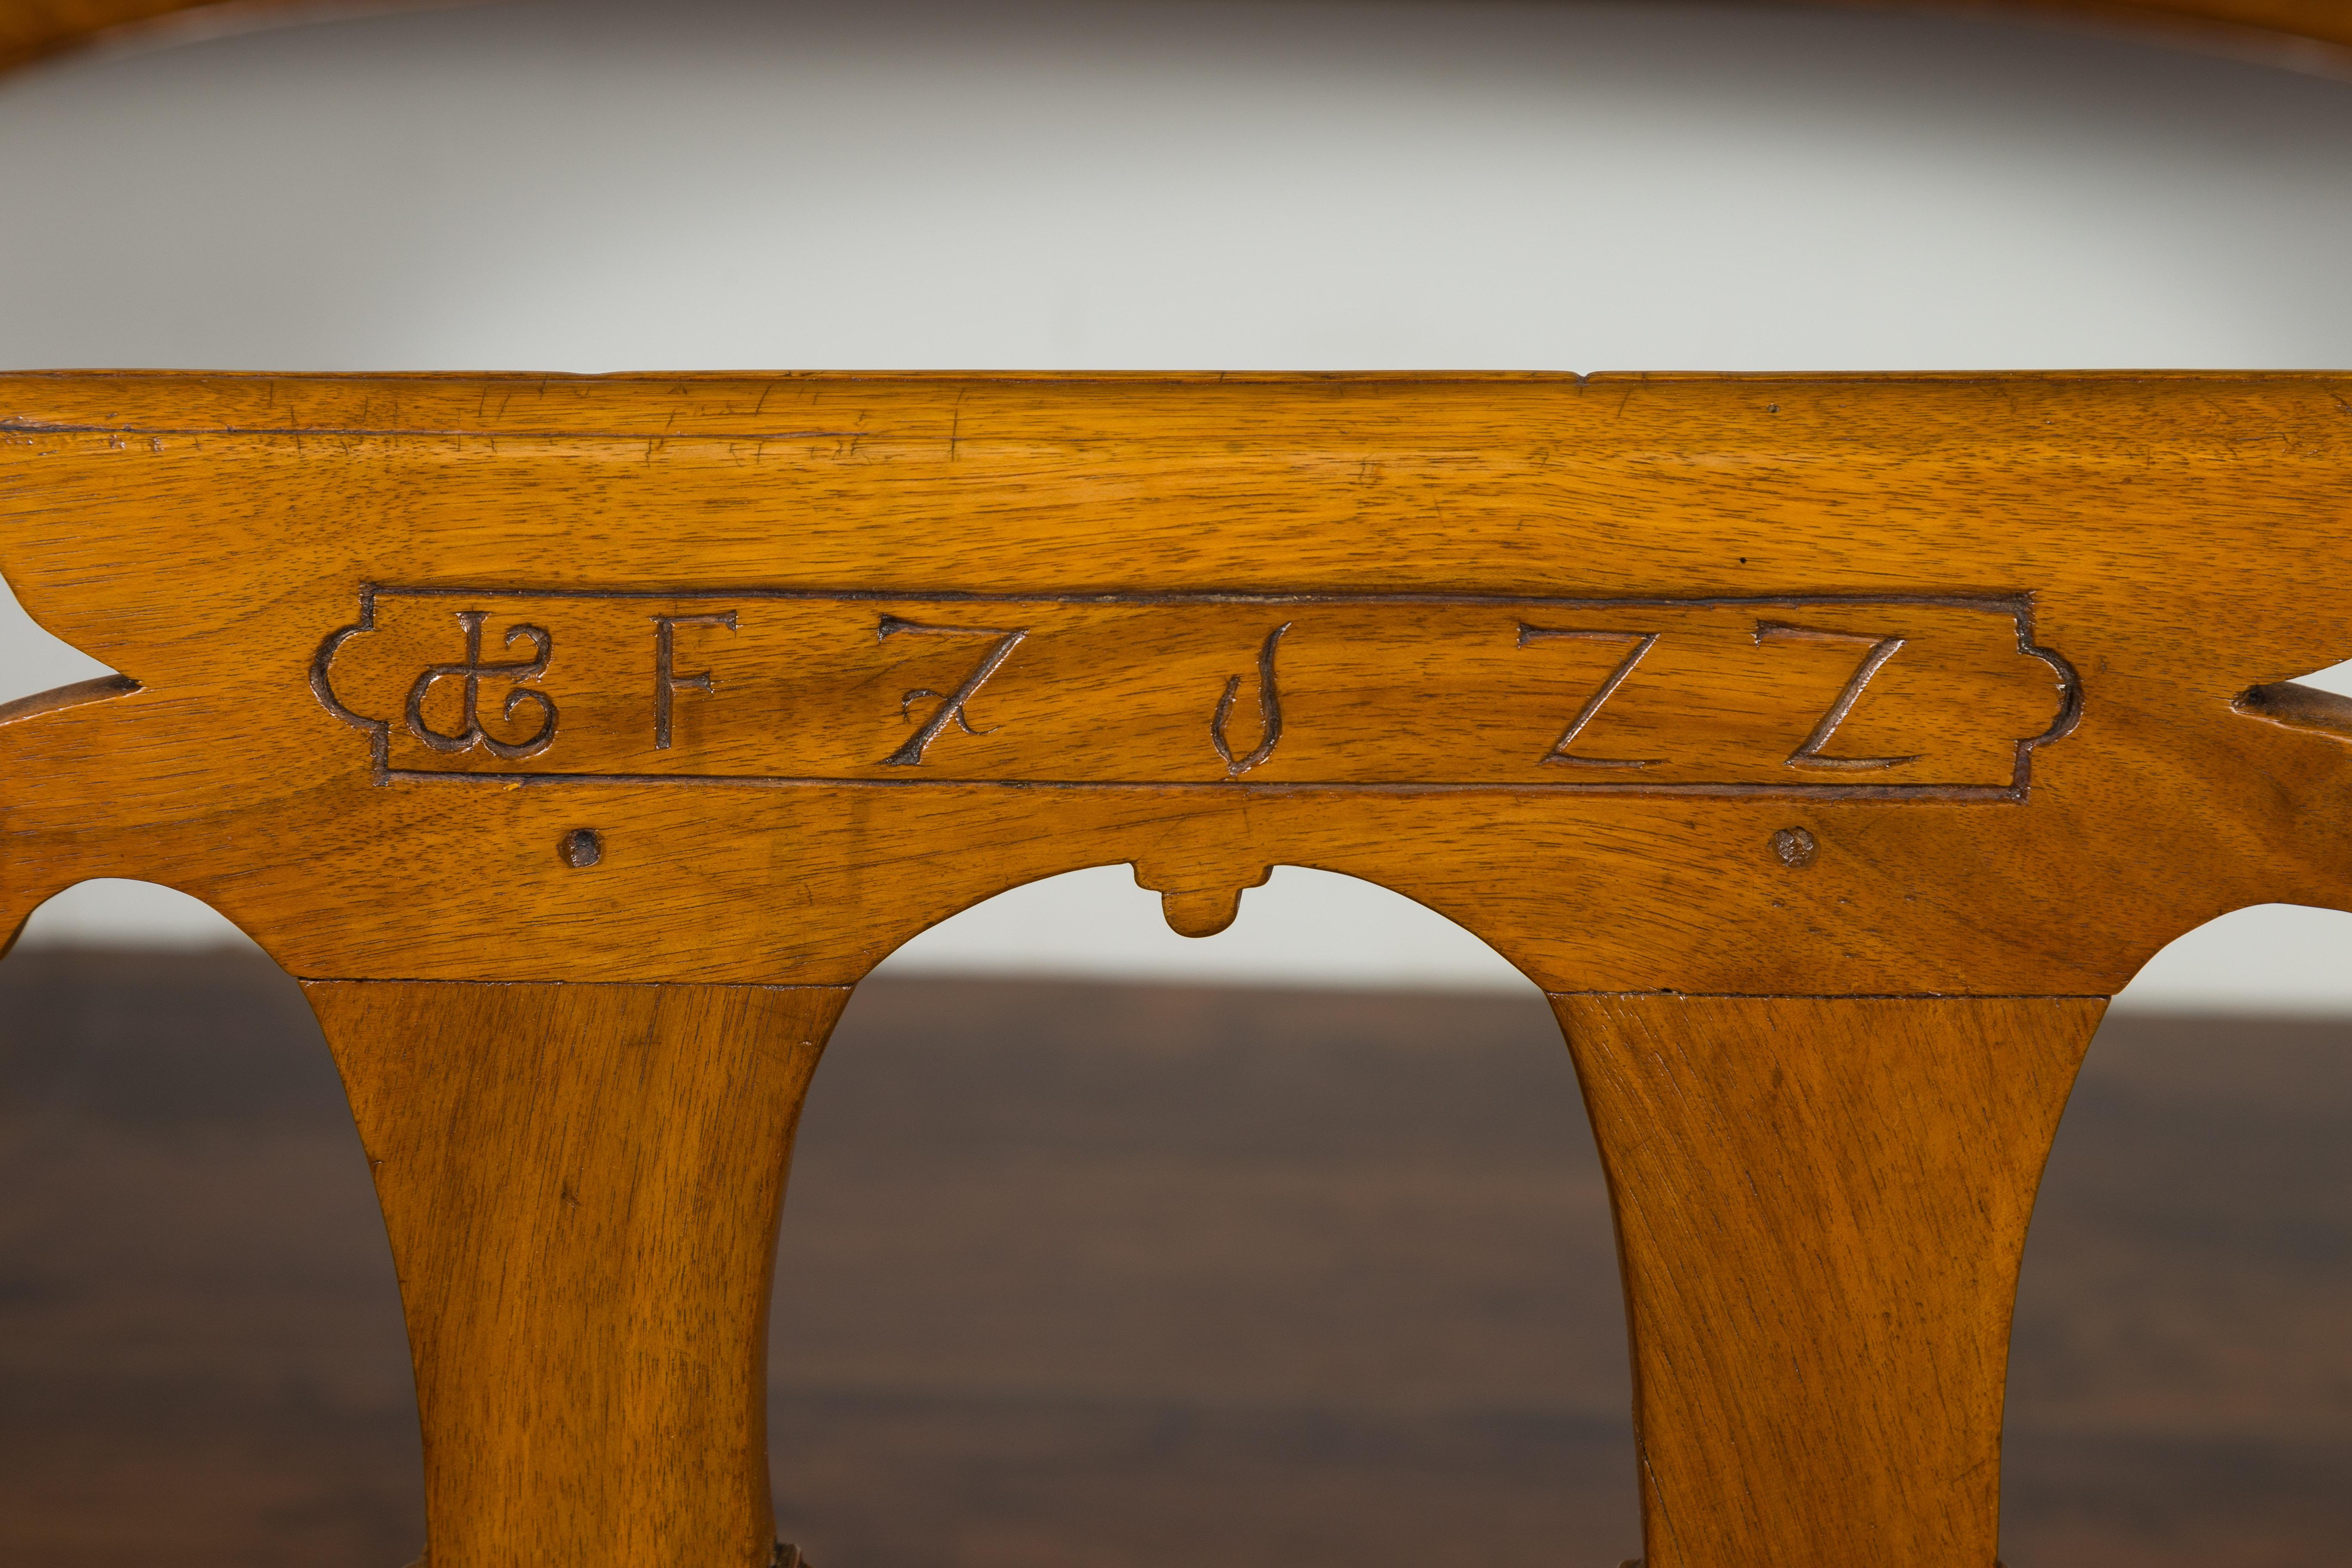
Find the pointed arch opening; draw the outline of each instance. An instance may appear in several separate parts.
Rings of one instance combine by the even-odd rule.
[[[1255,984],[1359,991],[1429,990],[1532,994],[1532,984],[1488,944],[1458,924],[1396,891],[1346,875],[1292,866],[1276,866],[1265,884],[1244,890],[1234,924],[1207,940],[1181,936],[1170,928],[1159,896],[1139,888],[1131,867],[1113,865],[1078,870],[1014,888],[934,925],[877,966],[877,979],[977,975],[1137,981],[1207,985]]]
[[[104,878],[84,880],[49,898],[32,912],[17,939],[21,950],[102,950],[127,952],[218,953],[235,963],[251,960],[274,969],[249,935],[202,900],[161,884],[131,879]],[[279,973],[289,988],[297,984]]]
[[[194,900],[151,883],[86,883],[47,901],[0,967],[0,1560],[74,1568],[150,1559],[200,1564],[299,1563],[370,1568],[409,1561],[424,1539],[418,1426],[397,1284],[363,1156],[333,1063],[299,985],[233,925]]]
[[[2216,1562],[2313,1564],[2339,1561],[2352,1525],[2352,1354],[2342,1329],[2352,1302],[2352,913],[2273,905],[2234,911],[2175,940],[2121,993],[2092,1045],[2053,1144],[2023,1257],[2010,1373],[2004,1481],[2004,1559],[2018,1568],[2062,1562],[2158,1568]]]
[[[1181,939],[1124,866],[1066,874],[997,897],[920,936],[859,987],[813,1084],[784,1210],[771,1352],[771,1450],[782,1534],[818,1562],[1357,1562],[1405,1567],[1435,1542],[1493,1563],[1617,1561],[1640,1550],[1622,1310],[1605,1189],[1569,1057],[1542,994],[1473,937],[1411,900],[1351,879],[1279,868],[1220,936]]]

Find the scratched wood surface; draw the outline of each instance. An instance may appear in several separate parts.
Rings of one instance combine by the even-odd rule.
[[[1391,885],[1479,932],[1549,991],[2110,995],[2165,942],[2229,909],[2273,900],[2339,907],[2352,895],[2343,836],[2319,808],[2346,784],[2350,705],[2281,683],[2352,655],[2320,580],[2352,553],[2352,378],[2307,375],[1837,377],[299,377],[55,374],[0,377],[0,566],[37,620],[122,674],[15,709],[0,730],[10,785],[0,930],[83,878],[147,876],[212,902],[303,978],[847,984],[919,930],[1009,886],[1087,865],[1131,863],[1186,931],[1214,930],[1273,864],[1317,866]]]
[[[848,985],[921,928],[1010,886],[1077,867],[1129,863],[1181,931],[1213,932],[1277,863],[1349,872],[1415,897],[1486,939],[1552,995],[1584,1081],[1623,1243],[1651,1568],[1747,1568],[1811,1560],[1984,1568],[1997,1537],[1999,1400],[2018,1251],[2048,1139],[2102,1002],[2160,944],[2231,907],[2273,900],[2352,906],[2343,827],[2352,706],[2292,681],[2352,654],[2341,616],[2307,586],[2352,563],[2352,378],[2320,375],[292,377],[69,374],[0,377],[0,567],[37,620],[121,672],[0,712],[0,930],[82,878],[144,876],[213,902],[310,984],[377,1169],[419,1368],[436,1568],[520,1568],[544,1550],[609,1568],[759,1562],[770,1508],[758,1448],[759,1286],[801,1089]]]
[[[2328,52],[2311,62],[2345,68],[2352,60],[2352,5],[2346,0],[2128,0],[2121,5],[2079,0],[1916,0],[1921,5],[2073,20],[2139,30],[2157,37],[2230,47],[2317,45]],[[168,36],[166,29],[192,19],[216,24],[257,26],[313,15],[348,15],[350,6],[317,5],[316,0],[0,0],[0,72],[108,37]],[[1915,0],[1844,0],[1864,5],[1909,5]],[[370,9],[395,9],[401,0],[376,0]]]

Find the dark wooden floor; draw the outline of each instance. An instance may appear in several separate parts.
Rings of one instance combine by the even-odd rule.
[[[1535,998],[1379,996],[1024,983],[898,982],[863,989],[816,1079],[784,1228],[772,1384],[781,1522],[824,1568],[1156,1568],[1178,1564],[1607,1568],[1636,1550],[1622,1323],[1601,1185],[1557,1033]],[[37,1568],[127,1563],[397,1568],[420,1540],[414,1423],[391,1267],[331,1068],[291,983],[252,958],[26,952],[0,966],[0,1564]],[[2119,1019],[2103,1036],[2063,1131],[2029,1256],[2012,1385],[2006,1556],[2012,1568],[2281,1568],[2352,1561],[2352,1026]]]

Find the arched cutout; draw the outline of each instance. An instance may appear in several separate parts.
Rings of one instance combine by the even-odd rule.
[[[2256,1016],[2352,1016],[2352,912],[2270,903],[2236,910],[2207,922],[2176,939],[2155,954],[2115,999],[2113,1009],[2121,1014]]]
[[[199,899],[152,881],[112,878],[87,879],[51,897],[31,914],[17,941],[26,948],[67,948],[257,951],[256,942],[235,923]]]
[[[1152,983],[1514,992],[1530,984],[1500,953],[1456,923],[1402,895],[1359,879],[1297,867],[1276,867],[1266,884],[1244,891],[1234,924],[1207,940],[1183,939],[1169,929],[1159,897],[1139,888],[1126,865],[1071,872],[1009,890],[934,925],[892,954],[875,971],[877,978],[984,974],[1148,981]]]
[[[333,1064],[297,984],[227,926],[238,944],[181,950],[34,942],[0,963],[0,1559],[68,1568],[151,1558],[202,1563],[399,1563],[424,1539],[417,1423],[398,1291],[371,1184]],[[142,884],[167,908],[183,896]]]
[[[1253,929],[1249,906],[1334,890],[1293,871],[1244,897],[1243,921],[1223,935],[1173,950],[1212,955],[1222,944],[1248,962],[1188,970],[1163,964],[1144,983],[1117,983],[1108,942],[1057,976],[1038,963],[1055,933],[1093,944],[1106,910],[1132,905],[1139,940],[1160,920],[1123,867],[1050,878],[921,936],[858,989],[819,1070],[797,1146],[783,1221],[772,1338],[771,1446],[781,1531],[819,1561],[1327,1561],[1397,1564],[1423,1556],[1432,1539],[1489,1562],[1616,1561],[1638,1549],[1622,1300],[1605,1194],[1575,1079],[1544,1000],[1510,971],[1511,989],[1365,989],[1367,967],[1350,970],[1277,919]],[[1407,944],[1440,918],[1360,883],[1358,939]],[[976,958],[1022,959],[1018,978],[976,974]]]
[[[2352,1432],[2343,1392],[2352,1382],[2341,1326],[2352,1296],[2352,1154],[2343,1136],[2352,1085],[2352,913],[2273,905],[2234,911],[2175,940],[2122,993],[2093,1043],[2062,1121],[2038,1200],[2020,1278],[2005,1441],[2004,1550],[2011,1564],[2094,1562],[2138,1568],[2218,1562],[2333,1563],[2352,1533]]]

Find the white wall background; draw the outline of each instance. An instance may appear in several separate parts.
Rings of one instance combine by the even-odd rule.
[[[368,17],[58,63],[0,82],[0,365],[304,369],[898,367],[1773,369],[2352,366],[2352,85],[2016,23],[1693,4],[1316,2],[751,4],[579,0]],[[1023,889],[929,932],[894,964],[1380,984],[1523,984],[1477,942],[1402,900],[1338,878],[1283,870],[1223,937],[1189,943],[1159,925],[1155,900],[1112,869]],[[2352,1010],[2352,916],[2273,910],[2244,912],[2176,944],[2128,994],[2138,1004]],[[37,916],[34,940],[213,941],[227,929],[192,900],[121,882],[77,889]],[[0,602],[0,700],[95,670]]]

